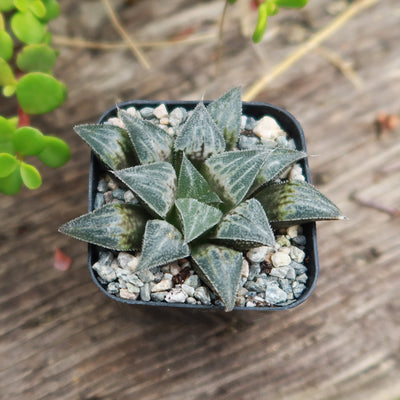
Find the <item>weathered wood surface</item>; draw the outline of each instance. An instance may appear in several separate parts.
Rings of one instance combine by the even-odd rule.
[[[303,125],[308,141],[310,160],[317,186],[334,200],[350,218],[348,222],[320,223],[319,228],[321,275],[315,292],[305,304],[289,312],[265,313],[209,313],[122,306],[110,301],[92,283],[86,265],[86,246],[56,233],[60,224],[85,211],[89,151],[71,131],[72,124],[96,120],[102,111],[117,101],[133,98],[182,99],[214,98],[233,85],[242,84],[246,87],[290,52],[294,45],[285,39],[287,33],[300,24],[309,32],[322,27],[333,18],[325,10],[331,1],[311,2],[304,11],[283,13],[271,21],[269,37],[255,49],[239,34],[238,9],[230,11],[225,31],[224,52],[219,74],[215,74],[215,42],[149,49],[145,51],[153,66],[149,72],[141,68],[128,50],[107,51],[63,48],[56,71],[69,87],[69,100],[59,111],[34,119],[37,125],[66,139],[72,147],[72,161],[60,170],[43,169],[44,187],[32,193],[25,189],[17,198],[0,197],[0,210],[0,398],[17,400],[182,399],[215,399],[354,400],[359,399],[394,400],[400,397],[400,220],[381,212],[359,206],[349,198],[355,190],[363,198],[400,208],[400,170],[380,177],[376,172],[400,159],[400,129],[378,140],[374,128],[376,112],[398,113],[400,109],[400,9],[397,0],[383,1],[352,20],[324,44],[352,63],[364,83],[359,91],[333,66],[316,54],[310,54],[263,92],[257,99],[282,105],[296,115]],[[223,6],[221,1],[147,1],[114,2],[123,23],[139,41],[165,39],[191,26],[198,32],[213,31]],[[52,28],[59,34],[105,41],[119,40],[99,1],[62,1],[63,16]],[[63,273],[52,268],[54,247],[58,247],[73,258],[71,269]],[[0,112],[11,112],[11,108],[2,101]]]

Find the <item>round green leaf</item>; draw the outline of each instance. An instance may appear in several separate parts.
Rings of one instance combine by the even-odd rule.
[[[13,43],[12,39],[9,34],[5,31],[0,31],[0,58],[2,58],[6,61],[7,61],[12,57],[13,51]]]
[[[12,137],[12,136],[16,129],[15,128],[12,122],[5,118],[1,116],[0,117],[0,143],[5,141],[9,141]]]
[[[12,70],[8,63],[4,60],[5,59],[0,58],[0,86],[9,85],[14,83],[15,81],[14,75]]]
[[[10,154],[6,153],[0,153],[0,178],[6,177],[10,175],[16,168],[18,164],[16,157]]]
[[[10,97],[15,93],[16,89],[16,82],[15,84],[7,85],[3,87],[2,92],[3,96],[6,97]]]
[[[14,195],[18,193],[20,189],[22,184],[22,180],[20,170],[20,168],[16,168],[9,176],[2,178],[0,178],[0,192],[7,195]]]
[[[27,11],[25,12],[18,12],[14,14],[11,20],[11,26],[12,30],[18,39],[25,43],[29,44],[40,43],[42,40],[46,32],[46,26],[39,21],[31,11]]]
[[[292,8],[300,8],[305,6],[308,2],[308,0],[275,0],[275,4],[279,7]]]
[[[30,189],[35,189],[39,187],[41,185],[42,181],[41,176],[38,170],[33,166],[29,164],[22,162],[20,168],[22,180],[25,185],[26,186]]]
[[[9,11],[15,8],[13,0],[1,0],[0,3],[0,12],[5,11]]]
[[[5,142],[0,142],[0,153],[6,153],[10,154],[15,155],[15,153],[13,145],[11,141],[7,141]]]
[[[46,8],[41,0],[35,0],[30,3],[29,8],[32,12],[34,14],[39,18],[43,18],[46,14]]]
[[[67,144],[62,140],[56,137],[50,136],[44,136],[45,144],[45,148],[37,156],[45,165],[54,168],[60,167],[66,163],[70,158],[70,150]]]
[[[30,1],[31,0],[14,0],[14,4],[16,8],[20,11],[24,12],[28,10],[29,9]]]
[[[60,13],[60,7],[58,1],[54,0],[41,0],[44,5],[46,9],[46,14],[40,19],[44,22],[54,19],[58,17]]]
[[[56,52],[52,49],[46,44],[32,44],[24,47],[22,51],[18,55],[17,60],[17,64],[20,69],[24,72],[31,72],[35,71],[40,72],[45,72],[50,71],[53,67],[56,61]]]
[[[34,128],[30,127],[21,127],[15,131],[12,140],[14,146],[14,150],[24,155],[37,155],[43,150],[45,146],[45,142],[44,137],[40,131]]]
[[[53,77],[49,75],[39,72],[33,72],[25,75],[18,81],[16,94],[20,105],[26,114],[40,114],[49,112],[60,106],[65,100],[67,95],[65,85],[64,85]]]

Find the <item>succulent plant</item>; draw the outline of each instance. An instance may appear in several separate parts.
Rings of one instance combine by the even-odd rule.
[[[159,266],[190,256],[195,269],[201,278],[220,298],[228,311],[233,309],[240,280],[244,250],[261,245],[274,246],[276,240],[272,229],[314,220],[341,219],[341,213],[335,205],[310,184],[299,181],[276,182],[276,178],[293,163],[307,155],[303,152],[284,148],[259,145],[247,150],[237,150],[235,146],[240,133],[242,104],[240,88],[235,88],[207,106],[200,102],[176,135],[171,136],[159,126],[121,109],[117,112],[126,129],[108,124],[81,125],[74,128],[82,139],[88,143],[99,158],[116,178],[140,199],[140,204],[109,204],[64,224],[59,231],[75,238],[106,248],[119,251],[142,250],[138,270]]]

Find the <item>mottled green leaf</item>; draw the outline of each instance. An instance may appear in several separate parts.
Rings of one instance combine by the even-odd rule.
[[[41,72],[46,72],[50,71],[53,67],[56,61],[57,56],[55,51],[46,44],[40,43],[42,44],[34,44],[25,46],[22,50],[18,55],[17,60],[17,64],[20,70],[24,72],[30,72],[34,71]]]
[[[199,103],[178,134],[175,143],[175,149],[182,151],[193,161],[205,160],[212,155],[220,153],[225,150],[225,140],[222,132],[217,126],[210,115],[207,111],[203,103]]]
[[[50,75],[39,72],[32,72],[23,76],[18,82],[16,92],[19,104],[27,114],[40,114],[49,112],[60,106],[65,101],[67,94],[65,85],[60,82]]]
[[[8,32],[4,31],[0,31],[0,58],[3,58],[3,60],[8,61],[12,57],[13,51],[13,43],[12,39],[8,33]]]
[[[148,164],[160,161],[168,161],[171,159],[172,137],[158,126],[146,120],[144,120],[130,114],[123,110],[119,110],[119,115],[123,122],[128,132],[134,147],[137,157],[141,164]]]
[[[63,165],[70,159],[70,150],[67,144],[62,140],[56,137],[50,136],[44,136],[45,147],[37,156],[44,164],[50,167],[55,168],[61,167]]]
[[[184,238],[185,242],[189,242],[195,239],[214,226],[221,220],[223,214],[219,209],[200,202],[195,199],[187,198],[183,198],[181,199],[177,199],[175,203],[178,211],[181,223],[183,227]]]
[[[17,167],[11,174],[6,177],[2,178],[0,178],[0,192],[7,195],[14,195],[18,193],[22,185],[22,180],[20,170],[21,169]]]
[[[187,158],[183,153],[183,157],[179,174],[177,192],[177,198],[194,198],[204,203],[208,204],[217,203],[222,203],[218,196],[211,188],[206,180],[198,171]]]
[[[219,98],[208,105],[207,109],[213,119],[217,125],[223,132],[227,150],[232,150],[235,146],[240,133],[242,108],[241,95],[241,87],[237,87],[232,89]]]
[[[182,235],[177,228],[165,221],[161,220],[151,220],[147,222],[143,240],[142,253],[138,266],[136,270],[141,270],[158,266],[189,256],[190,252],[188,245],[183,240]]]
[[[127,132],[119,127],[107,124],[102,125],[94,124],[87,124],[85,125],[79,125],[74,127],[75,132],[87,143],[98,157],[108,166],[113,170],[126,168],[134,164],[135,158],[129,137]]]
[[[18,166],[18,162],[15,156],[7,153],[1,153],[0,151],[0,178],[3,178],[10,175],[17,167]]]
[[[228,246],[242,250],[262,245],[273,246],[275,242],[274,234],[269,224],[268,219],[262,206],[256,199],[251,199],[242,203],[229,212],[220,222],[211,238]]]
[[[159,162],[151,164],[141,165],[112,172],[131,189],[143,202],[152,212],[164,219],[172,207],[175,201],[176,183],[176,175],[172,165],[166,162]]]
[[[141,248],[142,239],[145,229],[145,225],[149,216],[142,207],[130,204],[110,204],[70,221],[60,227],[59,231],[74,238],[94,244],[106,248],[120,251],[135,250]]]
[[[225,311],[230,311],[235,307],[236,295],[239,285],[243,260],[242,253],[221,246],[209,245],[203,245],[192,249],[192,255],[196,269],[201,277],[220,298],[225,305]]]
[[[17,129],[13,135],[12,140],[15,150],[23,155],[37,155],[43,150],[45,146],[45,142],[43,134],[37,129],[32,127],[26,126]]]
[[[0,58],[0,86],[14,84],[15,80],[14,74],[10,66],[9,65],[4,59]]]
[[[265,160],[270,152],[259,150],[245,150],[243,151],[236,151],[228,152],[211,157],[204,163],[204,175],[211,186],[224,201],[229,208],[236,206],[246,195],[263,165]]]
[[[20,167],[20,169],[22,180],[26,187],[30,189],[35,189],[41,186],[42,181],[40,173],[33,165],[28,164],[24,162],[21,162]]]
[[[9,141],[12,137],[12,136],[16,129],[15,128],[13,124],[10,120],[0,116],[0,143],[5,141]]]
[[[305,6],[308,2],[308,0],[274,0],[275,4],[280,7],[289,8],[300,8]]]
[[[320,192],[310,184],[298,181],[290,181],[281,183],[273,183],[263,188],[255,197],[262,205],[267,215],[269,220],[274,227],[287,226],[309,221],[343,219],[341,212],[333,203]]]
[[[36,43],[40,43],[43,39],[46,32],[46,28],[44,24],[38,20],[32,12],[27,11],[25,12],[19,12],[15,13],[11,19],[11,26],[12,30],[17,38],[24,43],[31,44]]]
[[[300,151],[277,147],[271,151],[266,160],[260,172],[256,178],[249,193],[252,193],[260,187],[268,182],[277,178],[291,165],[295,162],[303,158],[307,157],[307,153]]]

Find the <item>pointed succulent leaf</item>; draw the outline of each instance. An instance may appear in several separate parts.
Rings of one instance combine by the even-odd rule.
[[[309,221],[342,219],[343,217],[339,209],[327,198],[320,192],[310,184],[299,181],[289,181],[280,183],[272,183],[261,190],[255,197],[262,205],[267,215],[269,220],[274,227],[286,226]]]
[[[262,245],[273,246],[275,243],[274,234],[270,226],[264,210],[260,203],[255,199],[251,199],[242,203],[236,207],[226,215],[224,217],[217,227],[211,238],[227,245],[242,250]]]
[[[246,195],[264,163],[269,153],[262,150],[246,150],[242,151],[236,151],[228,152],[211,157],[204,164],[204,175],[210,184],[227,205],[230,209],[239,204]]]
[[[219,98],[208,105],[207,109],[213,119],[217,125],[223,132],[225,139],[227,150],[232,150],[237,142],[240,133],[242,108],[241,93],[241,87],[237,87],[232,89]]]
[[[149,216],[142,207],[130,204],[110,204],[70,221],[60,227],[59,231],[74,238],[81,240],[103,247],[114,250],[123,251],[139,249],[141,245],[146,223],[149,218]]]
[[[113,172],[116,176],[128,186],[145,204],[152,212],[161,217],[165,218],[175,202],[176,180],[176,175],[172,165],[166,162],[158,162],[156,163],[137,166]]]
[[[218,203],[222,202],[216,193],[212,191],[212,190],[205,178],[204,178],[187,158],[183,153],[183,158],[181,164],[179,175],[177,191],[177,198],[194,198],[202,202],[207,204]]]
[[[158,266],[189,256],[190,252],[189,246],[183,241],[182,235],[177,228],[165,221],[161,220],[151,220],[147,222],[143,240],[142,253],[137,270],[141,270]]]
[[[200,202],[195,199],[187,198],[176,200],[175,204],[177,208],[183,228],[185,242],[190,242],[217,224],[221,219],[223,214],[219,209]]]
[[[107,124],[101,125],[93,124],[75,126],[74,130],[92,149],[101,160],[109,167],[114,170],[125,168],[133,164],[134,164],[134,155],[130,140],[127,132],[119,127]]]
[[[242,253],[236,251],[225,247],[213,245],[203,245],[192,249],[192,257],[195,263],[195,267],[201,277],[220,298],[225,305],[225,310],[230,311],[235,307],[236,295],[239,285],[243,260]]]
[[[256,178],[252,187],[249,193],[252,193],[260,187],[268,182],[277,178],[291,165],[295,162],[303,158],[307,157],[307,153],[300,151],[277,147],[278,148],[273,149],[267,158],[260,172]]]
[[[222,131],[217,126],[206,109],[203,103],[199,103],[194,110],[193,113],[186,122],[177,136],[175,143],[175,149],[183,151],[192,160],[204,160],[211,156],[211,155],[220,153],[225,150],[225,142]]]
[[[166,132],[158,126],[148,121],[139,118],[131,114],[124,110],[120,109],[119,114],[128,132],[136,153],[137,157],[141,164],[147,164],[162,161],[169,161],[171,157],[172,137]]]

